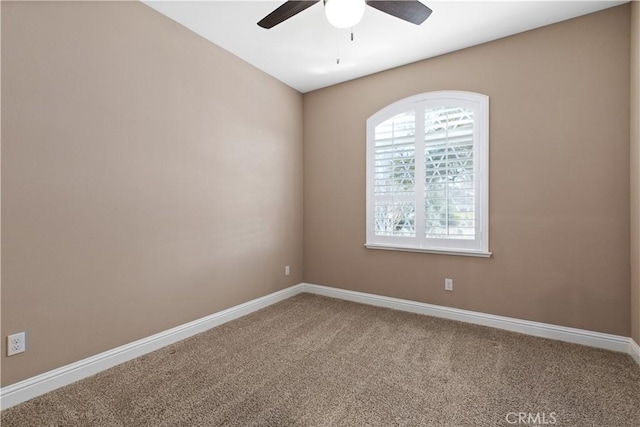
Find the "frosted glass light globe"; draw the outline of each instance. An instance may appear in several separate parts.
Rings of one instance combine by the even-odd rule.
[[[365,0],[325,0],[324,4],[326,17],[330,24],[338,28],[349,28],[354,26],[360,22],[365,10]]]

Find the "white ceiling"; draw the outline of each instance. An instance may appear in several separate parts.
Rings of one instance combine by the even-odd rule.
[[[327,22],[321,1],[306,10],[269,30],[260,28],[256,23],[285,1],[195,1],[181,0],[165,1],[143,0],[146,4],[299,91],[306,92],[475,45],[621,4],[627,1],[462,1],[420,0],[433,10],[432,15],[419,27],[368,7],[362,20],[354,29],[355,40],[351,43],[349,30],[337,30]],[[340,64],[335,63],[339,48]]]

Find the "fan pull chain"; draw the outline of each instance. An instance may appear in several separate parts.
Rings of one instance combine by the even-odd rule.
[[[339,65],[340,63],[340,30],[338,29],[336,29],[336,64]]]
[[[340,63],[340,29],[336,28],[336,64],[339,65]],[[351,27],[350,32],[350,39],[352,43],[354,40],[354,34],[353,27]]]

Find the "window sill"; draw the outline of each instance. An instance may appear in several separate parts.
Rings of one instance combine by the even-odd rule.
[[[491,252],[467,250],[438,250],[414,248],[390,246],[385,245],[373,244],[367,244],[363,245],[368,249],[385,250],[407,252],[411,252],[426,253],[444,255],[465,256],[486,258],[490,258],[493,254]]]

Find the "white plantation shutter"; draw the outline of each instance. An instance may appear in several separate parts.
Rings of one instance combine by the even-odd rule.
[[[447,91],[426,93],[397,102],[375,114],[367,121],[367,247],[373,248],[430,251],[483,256],[488,256],[488,97],[470,92]]]
[[[425,111],[425,222],[426,236],[432,238],[474,239],[475,235],[475,200],[473,120],[473,111],[456,107],[445,107]]]
[[[415,221],[416,201],[415,194],[416,180],[415,165],[416,161],[415,152],[415,112],[406,112],[391,118],[376,126],[375,133],[374,165],[375,223],[376,234],[383,236],[415,236]]]

